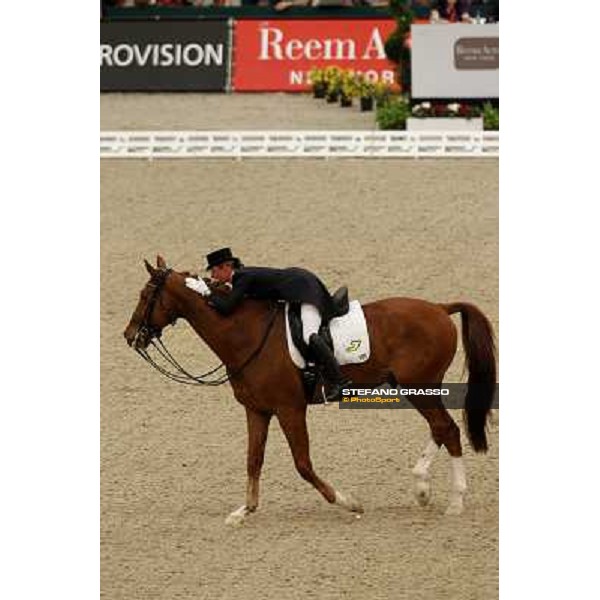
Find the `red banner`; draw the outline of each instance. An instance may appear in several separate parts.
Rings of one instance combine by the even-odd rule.
[[[312,67],[336,66],[362,73],[372,82],[383,81],[392,84],[396,82],[396,66],[385,57],[384,43],[396,26],[393,19],[376,19],[368,20],[348,19],[343,20],[237,20],[235,24],[233,88],[237,91],[305,91],[310,85],[308,74]]]

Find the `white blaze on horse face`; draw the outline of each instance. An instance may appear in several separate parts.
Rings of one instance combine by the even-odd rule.
[[[412,472],[414,476],[422,479],[428,478],[429,474],[429,469],[440,448],[433,440],[430,439],[421,456],[415,465]]]

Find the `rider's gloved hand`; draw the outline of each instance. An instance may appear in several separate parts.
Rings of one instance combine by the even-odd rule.
[[[203,296],[210,296],[211,292],[209,288],[203,279],[199,279],[188,277],[185,281],[186,286],[191,289]]]

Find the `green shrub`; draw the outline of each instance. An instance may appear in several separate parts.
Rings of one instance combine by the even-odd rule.
[[[399,129],[406,129],[406,120],[410,115],[410,105],[407,99],[403,97],[393,97],[383,104],[377,104],[376,121],[380,129],[384,130]]]
[[[499,131],[499,108],[493,106],[488,102],[484,104],[483,111],[483,116],[484,130],[492,130]]]

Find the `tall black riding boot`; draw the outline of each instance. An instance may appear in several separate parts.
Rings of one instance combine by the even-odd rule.
[[[352,383],[342,373],[339,365],[333,353],[323,339],[317,334],[312,334],[309,339],[309,350],[311,351],[327,382],[330,386],[326,393],[326,400],[330,401],[338,399],[343,388],[348,386]]]

